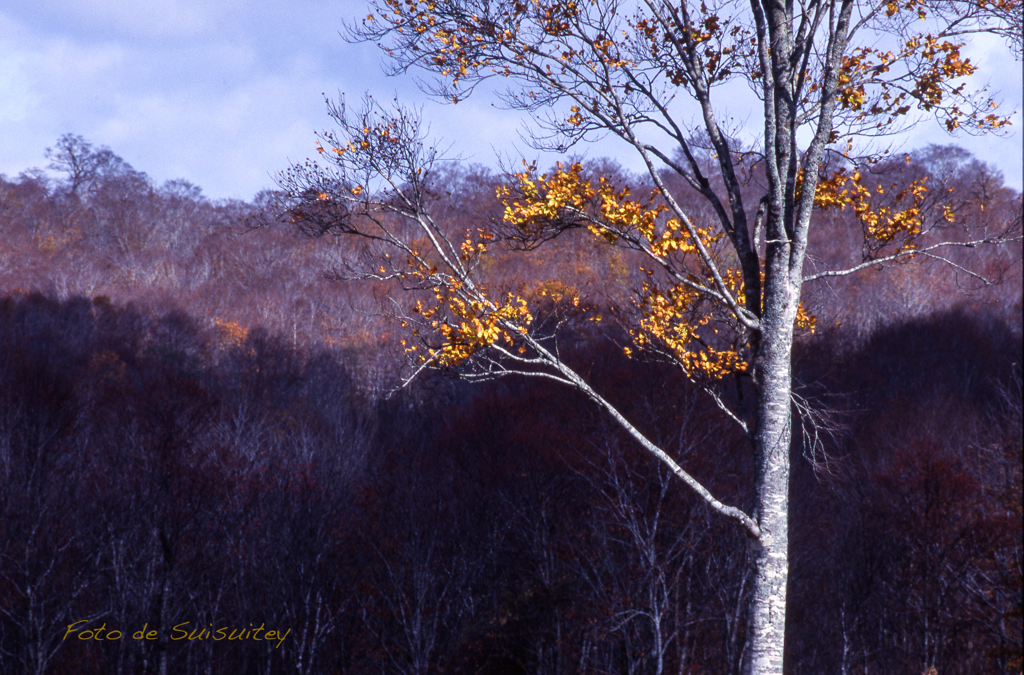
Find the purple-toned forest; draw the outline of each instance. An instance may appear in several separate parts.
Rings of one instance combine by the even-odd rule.
[[[315,236],[269,217],[276,194],[263,192],[250,203],[211,201],[187,180],[158,185],[109,150],[67,135],[48,151],[51,166],[0,181],[0,674],[364,674],[736,674],[742,672],[752,560],[742,531],[713,512],[576,391],[539,380],[510,377],[475,385],[450,372],[425,372],[403,388],[403,327],[388,318],[388,287],[336,279],[360,249],[341,237]],[[802,406],[794,436],[786,661],[789,673],[918,673],[933,665],[938,675],[1020,673],[1022,659],[1022,400],[1021,249],[1019,241],[809,284],[803,296],[817,328],[801,333],[794,353],[794,379]],[[627,253],[582,232],[570,232],[533,251],[502,250],[485,272],[496,286],[513,280],[551,324],[562,357],[726,502],[748,508],[753,464],[746,438],[708,398],[663,362],[623,352],[630,335],[614,318],[643,279]],[[983,162],[956,148],[933,146],[887,168],[891,180],[906,184],[927,173],[933,194],[957,194],[957,221],[996,229],[1021,218],[1022,198]],[[430,177],[434,213],[454,232],[500,218],[502,174],[452,162]],[[849,210],[822,212],[808,255],[824,268],[860,259],[862,235]],[[607,160],[600,173],[643,183]]]

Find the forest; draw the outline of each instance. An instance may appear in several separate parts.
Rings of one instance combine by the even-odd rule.
[[[577,391],[536,379],[509,377],[473,384],[459,378],[459,365],[406,380],[404,330],[392,317],[385,283],[345,280],[345,269],[366,252],[351,241],[265,217],[279,195],[269,190],[248,202],[211,200],[185,179],[158,184],[108,149],[67,134],[48,150],[49,165],[0,182],[0,674],[243,673],[742,674],[752,569],[745,533],[710,509]],[[798,427],[793,433],[786,672],[960,675],[1022,671],[1022,403],[1021,246],[1018,240],[808,283],[803,300],[814,321],[797,335],[792,363]],[[746,437],[705,394],[665,362],[623,349],[632,340],[624,321],[644,276],[626,251],[576,230],[531,251],[501,249],[481,273],[497,287],[515,279],[564,359],[724,501],[748,508],[754,468]],[[1021,221],[1022,199],[993,168],[956,146],[932,146],[876,169],[897,185],[930,175],[934,194],[956,194],[957,221],[995,230]],[[485,167],[452,162],[437,165],[429,185],[433,213],[454,233],[500,218],[503,175]],[[860,259],[861,232],[850,210],[821,212],[809,245],[809,265],[842,265]],[[645,180],[604,159],[599,174],[635,185]],[[688,209],[708,208],[679,184]]]

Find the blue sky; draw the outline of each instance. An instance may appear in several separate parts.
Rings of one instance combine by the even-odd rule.
[[[5,0],[0,12],[0,172],[12,177],[27,168],[46,165],[43,153],[62,133],[71,132],[110,148],[158,182],[182,177],[202,187],[208,197],[250,199],[259,189],[272,187],[274,173],[314,153],[314,132],[327,126],[323,97],[343,92],[354,102],[367,90],[383,101],[397,95],[403,102],[421,104],[432,134],[454,144],[453,150],[468,160],[496,165],[496,154],[536,156],[517,136],[522,122],[515,114],[494,107],[489,96],[475,96],[453,107],[426,100],[410,78],[384,78],[381,55],[373,45],[350,45],[338,35],[344,19],[366,16],[367,8],[361,0],[69,0]],[[1022,187],[1021,65],[998,40],[989,40],[970,55],[981,65],[980,80],[988,83],[1014,115],[1010,137],[950,138],[931,120],[920,125],[904,140],[903,150],[934,143],[958,143],[1004,171],[1009,186]],[[589,154],[616,156],[616,146],[605,142]]]

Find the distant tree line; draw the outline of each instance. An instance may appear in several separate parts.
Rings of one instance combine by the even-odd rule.
[[[48,150],[49,170],[31,169],[15,177],[0,176],[0,290],[40,292],[59,298],[104,296],[118,305],[132,303],[166,312],[178,308],[209,326],[218,321],[244,328],[259,326],[297,345],[330,344],[368,354],[381,350],[381,338],[393,338],[394,325],[379,320],[379,300],[372,286],[325,282],[325,276],[344,276],[345,264],[360,251],[331,236],[312,242],[291,228],[277,227],[251,231],[254,216],[277,198],[273,190],[260,193],[250,202],[207,199],[199,187],[181,178],[158,185],[109,149],[95,146],[79,136],[65,134]],[[918,316],[964,304],[993,306],[1019,327],[1021,312],[1020,247],[1004,246],[952,253],[950,259],[1002,284],[986,287],[965,272],[950,274],[948,266],[920,259],[876,275],[821,280],[807,286],[804,303],[822,325],[838,323],[860,335],[907,315]],[[941,196],[978,230],[997,229],[1021,217],[1021,194],[1005,186],[999,172],[955,146],[931,146],[913,154],[911,165],[893,161],[880,181],[906,184],[929,174],[931,192]],[[557,283],[569,291],[591,296],[602,278],[613,277],[628,290],[633,267],[619,249],[599,246],[583,236],[564,236],[528,256],[504,254],[491,272],[496,282],[526,278],[535,294]],[[501,213],[495,192],[505,177],[483,166],[450,163],[439,166],[431,180],[433,211],[455,231],[466,231]],[[861,231],[849,209],[823,211],[810,248],[809,271],[859,261]],[[610,180],[639,181],[610,160],[588,163]],[[590,298],[606,306],[627,306],[633,299],[627,294]],[[688,193],[668,174],[664,180],[683,197]],[[388,358],[376,361],[368,376],[387,365]],[[687,208],[703,214],[698,195]]]

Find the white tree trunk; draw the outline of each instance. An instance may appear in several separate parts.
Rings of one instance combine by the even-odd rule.
[[[747,636],[746,671],[752,675],[782,675],[785,631],[788,573],[788,509],[791,432],[791,360],[794,322],[799,292],[794,292],[785,274],[769,275],[765,289],[765,311],[756,373],[758,392],[757,428],[755,432],[756,498],[754,517],[761,530],[761,537],[754,544],[755,569]]]

